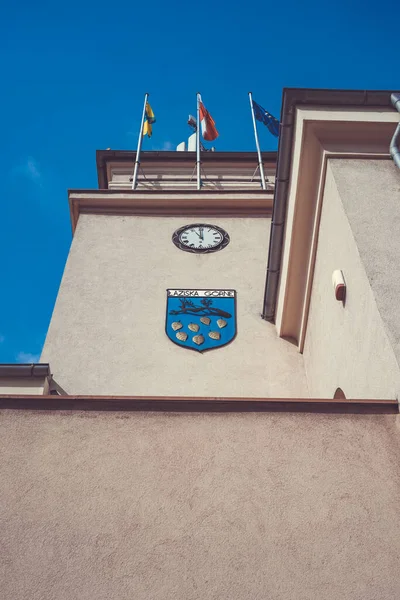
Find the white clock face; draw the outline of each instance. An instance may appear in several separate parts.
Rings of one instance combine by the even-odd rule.
[[[230,241],[229,235],[222,229],[214,225],[197,223],[182,227],[175,232],[172,238],[175,245],[182,250],[197,253],[207,253],[216,251],[225,247]]]
[[[179,241],[185,246],[195,249],[209,249],[217,247],[223,241],[223,236],[221,232],[211,226],[194,225],[194,226],[186,228],[179,236]]]

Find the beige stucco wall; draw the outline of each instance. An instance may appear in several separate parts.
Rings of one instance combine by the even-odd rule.
[[[203,218],[202,222],[210,222],[226,229],[231,237],[231,243],[222,251],[206,255],[195,255],[178,250],[171,242],[172,233],[183,225],[199,221],[199,217],[167,218],[122,216],[81,215],[78,224],[41,359],[50,362],[55,381],[69,394],[177,395],[202,396],[304,397],[308,395],[302,357],[294,346],[277,337],[275,327],[260,318],[264,290],[270,220],[261,218]],[[165,335],[166,288],[232,288],[237,290],[238,300],[237,312],[238,334],[235,340],[226,347],[201,354],[177,347]]]
[[[390,231],[381,231],[374,235],[373,230],[382,226],[382,219],[376,212],[380,209],[362,201],[369,181],[377,180],[374,187],[381,186],[381,197],[385,194],[390,197],[391,193],[385,173],[375,171],[372,164],[377,163],[385,169],[385,161],[332,159],[328,161],[309,314],[304,351],[305,364],[311,396],[333,397],[337,387],[341,387],[348,398],[397,398],[400,391],[400,371],[377,304],[378,298],[374,292],[366,272],[366,262],[377,263],[372,255],[375,245],[379,247],[379,272],[386,274],[380,278],[387,282],[393,277],[398,281],[398,277],[393,272],[393,268],[385,239],[389,239]],[[335,301],[332,284],[332,273],[336,268],[343,271],[347,287],[347,294],[345,304]],[[354,237],[354,223],[357,219],[361,226],[372,234],[361,254],[359,240]],[[343,194],[343,186],[338,190],[337,177],[344,170],[347,177],[346,200]],[[357,204],[354,217],[350,224],[348,216],[349,202],[353,207]],[[364,177],[364,187],[359,191],[360,177],[356,177],[360,169]],[[387,308],[397,314],[398,310],[393,297],[393,305]],[[398,219],[399,209],[393,211],[393,220]],[[399,242],[388,242],[399,248]],[[394,197],[392,192],[392,209]]]
[[[397,359],[400,361],[400,245],[400,171],[390,158],[386,160],[342,160],[332,161],[331,167],[340,196],[369,282],[373,291],[377,306]]]
[[[0,394],[3,395],[9,394],[13,395],[17,394],[32,395],[43,395],[46,383],[45,379],[37,378],[0,378]]]
[[[0,489],[1,551],[1,598],[16,600],[159,600],[241,600],[270,598],[276,600],[394,600],[400,596],[400,554],[399,473],[398,416],[258,414],[54,413],[3,410],[0,414],[1,436]]]

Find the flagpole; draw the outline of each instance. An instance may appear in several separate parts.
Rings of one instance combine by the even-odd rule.
[[[251,109],[253,123],[255,139],[258,156],[258,163],[260,171],[261,183],[263,190],[267,190],[266,186],[264,170],[260,148],[259,143],[257,129],[252,97],[252,93],[249,91],[249,97]]]
[[[197,190],[201,190],[201,165],[200,158],[201,160],[200,151],[200,132],[201,128],[200,117],[200,95],[201,94],[197,93],[197,125],[196,148],[196,155],[197,177]]]
[[[139,167],[140,163],[140,156],[143,138],[143,131],[145,118],[146,106],[149,95],[150,94],[146,93],[144,99],[144,103],[142,116],[140,129],[137,148],[132,185],[132,190],[136,189],[138,172]]]

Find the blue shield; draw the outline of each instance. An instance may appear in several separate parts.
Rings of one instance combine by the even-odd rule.
[[[237,332],[236,317],[236,290],[219,290],[167,289],[166,333],[170,340],[181,347],[202,352],[223,347],[231,342],[235,337]]]

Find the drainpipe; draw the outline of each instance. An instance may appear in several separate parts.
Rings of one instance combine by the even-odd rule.
[[[400,142],[400,121],[392,138],[390,145],[390,153],[396,166],[400,169],[400,150],[399,146]],[[392,104],[396,109],[400,114],[400,93],[391,93],[391,100]]]
[[[35,363],[31,364],[0,364],[0,377],[8,378],[37,377],[41,378],[45,377],[50,376],[50,367],[48,363]]]
[[[286,210],[286,199],[288,191],[291,161],[293,127],[294,121],[295,107],[291,106],[285,96],[282,108],[282,117],[280,128],[277,169],[276,174],[274,194],[273,210],[270,233],[267,275],[267,283],[265,289],[262,318],[268,321],[274,321],[278,285],[280,275],[282,250],[284,233]]]

